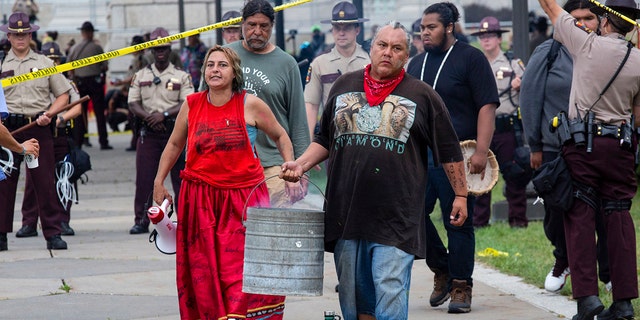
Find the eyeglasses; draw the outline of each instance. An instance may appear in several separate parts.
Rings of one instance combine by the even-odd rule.
[[[478,35],[478,38],[481,39],[487,39],[496,38],[499,36],[495,33],[485,33]]]

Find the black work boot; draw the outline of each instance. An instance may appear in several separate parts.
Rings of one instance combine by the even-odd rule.
[[[580,298],[579,297],[577,305],[578,313],[573,316],[572,320],[592,320],[594,316],[600,314],[604,308],[604,306],[598,297],[594,295],[588,296]]]
[[[67,248],[67,243],[63,240],[62,239],[60,235],[59,234],[51,237],[47,239],[47,249],[60,250],[66,250]]]
[[[68,222],[61,222],[61,231],[62,229],[61,235],[70,236],[76,235],[75,234],[75,232],[73,228],[71,228]]]
[[[629,320],[634,318],[634,310],[630,300],[619,300],[613,302],[609,308],[601,312],[597,317],[598,320],[615,320],[622,319]]]

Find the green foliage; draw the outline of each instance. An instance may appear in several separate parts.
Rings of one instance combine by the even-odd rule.
[[[528,228],[518,229],[511,228],[506,222],[492,222],[490,227],[476,229],[476,260],[504,273],[522,278],[524,282],[531,284],[540,288],[544,288],[545,277],[553,266],[555,259],[552,254],[553,248],[544,233],[542,221],[530,221]],[[640,221],[640,195],[636,194],[633,203],[631,214],[636,225],[636,240],[638,237],[638,225]],[[502,192],[504,184],[501,177],[492,192],[492,202],[505,200]],[[604,305],[608,307],[612,301],[611,293],[606,291],[603,283],[599,283],[599,295]],[[441,221],[439,213],[431,215],[442,239],[446,244],[446,232]],[[494,256],[490,255],[482,256],[478,254],[488,248],[508,254],[508,256],[498,255]],[[565,286],[558,294],[571,296],[571,285],[569,277]],[[640,317],[640,302],[638,298],[632,301],[636,317]],[[638,247],[636,247],[636,255],[639,256]],[[439,211],[439,205],[435,209]]]

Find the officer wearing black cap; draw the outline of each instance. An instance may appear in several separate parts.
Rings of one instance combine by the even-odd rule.
[[[106,118],[104,114],[106,109],[104,89],[104,76],[108,69],[108,61],[104,61],[75,69],[69,71],[69,76],[77,85],[81,95],[82,96],[88,95],[91,99],[95,115],[99,138],[100,150],[109,150],[114,148],[109,145],[106,124]],[[72,48],[68,56],[68,62],[74,61],[104,53],[103,49],[94,39],[94,32],[99,30],[96,30],[91,22],[85,21],[80,28],[83,40]],[[88,122],[87,118],[88,110],[88,101],[83,104],[83,121],[78,121],[74,129],[74,134],[77,145],[84,145],[90,147],[91,145],[88,139]]]
[[[520,83],[524,70],[524,65],[520,59],[514,58],[512,52],[504,52],[501,47],[502,41],[502,34],[508,31],[501,28],[497,18],[490,16],[481,19],[479,31],[470,34],[479,38],[480,46],[491,67],[497,86],[500,102],[500,106],[496,109],[495,128],[490,147],[497,159],[506,185],[505,195],[508,205],[508,221],[510,226],[515,228],[528,226],[528,219],[526,213],[527,206],[526,187],[530,179],[531,171],[528,158],[522,157],[522,166],[515,162],[516,149],[520,147],[524,155],[528,155],[528,150],[522,149],[524,145],[524,134],[518,108]],[[473,221],[474,227],[485,227],[489,225],[491,210],[491,191],[476,198]]]
[[[577,314],[574,319],[590,319],[599,314],[598,319],[632,319],[634,315],[631,299],[638,298],[638,284],[635,231],[634,222],[629,211],[637,189],[634,161],[636,142],[633,132],[637,126],[640,113],[640,53],[624,36],[633,29],[640,14],[637,4],[634,0],[607,0],[605,5],[628,18],[633,24],[598,7],[590,9],[602,17],[600,21],[600,36],[577,21],[553,0],[538,0],[554,25],[554,38],[563,44],[573,57],[573,75],[567,120],[560,124],[556,130],[563,132],[569,127],[569,134],[565,136],[562,155],[569,167],[575,190],[572,207],[563,215],[573,295],[577,302]],[[612,287],[613,304],[603,312],[604,307],[598,296],[595,231],[596,215],[601,215],[606,228]]]
[[[335,44],[330,52],[317,56],[311,63],[308,69],[306,78],[307,82],[304,91],[305,104],[307,112],[307,119],[312,139],[318,118],[320,106],[327,102],[332,85],[339,76],[345,73],[361,69],[371,62],[368,53],[356,42],[356,38],[360,31],[360,24],[370,19],[359,18],[357,9],[351,2],[343,1],[333,7],[331,20],[322,20],[321,23],[332,24],[332,34]]]
[[[223,37],[225,44],[228,44],[242,39],[241,27],[241,23],[236,23],[229,25],[222,28],[223,32]],[[224,13],[222,17],[222,21],[226,21],[235,18],[241,17],[241,13],[235,10],[231,10]]]
[[[37,125],[15,135],[16,140],[23,141],[34,137],[40,142],[39,167],[30,169],[25,184],[25,195],[23,203],[38,203],[35,207],[23,206],[23,215],[22,228],[16,233],[16,237],[26,237],[37,236],[37,221],[39,216],[48,249],[67,249],[67,244],[61,237],[61,219],[63,215],[62,209],[58,204],[55,188],[55,165],[53,139],[51,124],[55,124],[56,118],[47,112],[53,109],[57,110],[68,103],[70,86],[67,80],[60,73],[16,84],[5,88],[5,96],[10,116],[2,122],[11,131],[35,121]],[[31,24],[27,15],[21,12],[16,12],[9,17],[8,22],[0,27],[1,31],[6,32],[11,48],[2,65],[0,78],[15,76],[55,66],[50,59],[30,49],[31,33],[39,29],[37,25]],[[12,233],[13,217],[17,186],[20,172],[19,168],[0,184],[0,243],[8,231]],[[14,153],[17,169],[23,160],[23,154]],[[0,250],[7,250],[6,246],[0,246]],[[52,103],[51,94],[55,97]]]
[[[154,62],[136,73],[132,80],[128,98],[129,108],[138,120],[139,136],[137,141],[136,164],[136,189],[134,203],[134,225],[130,230],[130,234],[148,233],[149,222],[146,211],[151,204],[150,196],[153,190],[153,181],[157,171],[160,158],[171,134],[176,117],[186,96],[194,92],[191,77],[184,71],[177,69],[170,61],[171,43],[167,42],[151,49],[154,58]],[[175,199],[179,199],[180,179],[180,170],[184,169],[184,158],[176,162],[171,172],[172,184],[175,195]],[[169,37],[168,31],[163,28],[157,28],[150,34],[150,39],[154,40]]]

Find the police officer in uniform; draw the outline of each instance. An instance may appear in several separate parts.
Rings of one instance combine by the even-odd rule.
[[[637,187],[634,169],[635,139],[633,131],[640,113],[640,51],[625,39],[625,35],[633,29],[634,25],[598,7],[590,9],[601,17],[599,36],[577,21],[553,0],[538,0],[554,25],[554,38],[563,44],[572,55],[574,65],[568,116],[556,127],[564,141],[562,152],[574,182],[575,195],[572,208],[563,215],[573,294],[577,302],[577,314],[574,319],[592,319],[596,315],[601,319],[632,319],[634,315],[631,299],[638,298],[638,286],[635,229],[633,220],[629,212]],[[613,304],[603,312],[604,307],[598,296],[596,261],[596,215],[602,215],[606,229],[612,287]],[[635,0],[609,0],[604,4],[634,21],[640,16]]]
[[[82,96],[86,95],[90,96],[94,111],[99,138],[100,150],[110,150],[114,148],[109,145],[106,124],[106,117],[104,113],[106,106],[104,88],[104,75],[108,69],[108,60],[102,62],[93,64],[69,71],[70,77],[77,85]],[[85,21],[80,28],[83,40],[72,48],[68,56],[68,62],[74,61],[104,53],[103,49],[94,39],[94,33],[96,30],[91,22]],[[74,129],[74,133],[77,145],[91,146],[88,137],[88,124],[87,115],[88,101],[83,104],[83,121],[78,121]]]
[[[228,44],[242,39],[241,27],[240,23],[235,23],[237,24],[232,24],[222,28],[224,43]],[[231,10],[224,13],[221,19],[224,21],[240,17],[242,16],[240,12],[233,10]],[[206,82],[205,84],[201,84],[201,88],[206,87]]]
[[[330,52],[320,55],[312,61],[307,72],[306,85],[304,91],[304,97],[307,113],[307,118],[311,140],[313,138],[320,106],[325,104],[328,99],[330,89],[337,78],[342,74],[364,68],[370,61],[368,53],[356,42],[356,38],[360,31],[360,24],[370,19],[359,18],[356,7],[350,2],[342,1],[333,7],[331,20],[324,20],[320,23],[332,23],[332,33],[335,45]]]
[[[23,227],[16,233],[17,237],[37,236],[36,226],[39,215],[48,249],[67,249],[67,244],[61,237],[61,220],[63,216],[63,210],[57,203],[55,187],[55,165],[52,128],[56,119],[48,110],[56,110],[68,103],[71,86],[61,73],[16,84],[5,88],[5,95],[10,115],[3,123],[11,131],[35,121],[37,125],[15,135],[18,142],[32,137],[37,139],[40,145],[39,166],[27,170],[23,203],[38,203],[33,207],[23,206]],[[53,62],[48,58],[31,50],[29,46],[32,33],[40,28],[30,23],[27,15],[17,11],[11,15],[7,24],[0,26],[0,30],[6,32],[12,48],[3,62],[0,77],[4,78],[23,74],[54,66]],[[7,180],[0,182],[0,215],[0,237],[5,237],[7,232],[12,232],[13,216],[19,173],[18,169],[9,176]],[[23,159],[23,155],[16,153],[14,157],[17,169]],[[50,94],[55,95],[55,101],[51,102]]]
[[[502,34],[509,31],[501,29],[497,18],[490,16],[481,19],[479,31],[470,34],[479,38],[481,48],[490,63],[497,85],[501,105],[496,110],[495,129],[490,148],[496,156],[506,184],[506,199],[508,203],[508,222],[511,227],[527,227],[528,221],[526,214],[527,201],[526,196],[526,187],[530,177],[525,174],[523,169],[514,162],[514,156],[517,147],[522,147],[524,143],[524,136],[521,121],[518,112],[518,96],[521,77],[524,72],[524,66],[521,60],[513,57],[512,52],[504,52],[501,48]],[[491,192],[477,197],[475,205],[473,223],[475,227],[484,227],[489,225],[491,210]],[[526,167],[530,165],[527,160]],[[528,151],[524,154],[528,155]]]
[[[56,121],[56,128],[54,132],[54,146],[55,160],[57,164],[56,185],[57,188],[65,188],[68,192],[69,185],[59,185],[59,177],[62,177],[63,171],[60,164],[70,152],[70,148],[74,146],[72,130],[76,122],[77,117],[82,114],[82,104],[77,104],[65,112],[58,113]],[[62,235],[67,236],[71,236],[75,235],[75,231],[70,226],[70,212],[73,198],[64,199],[60,200],[60,195],[57,204],[63,207],[64,214],[61,223]],[[54,61],[54,64],[59,65],[63,57],[58,44],[55,42],[47,42],[42,45],[41,53]],[[68,103],[73,103],[81,98],[77,88],[72,80],[67,79],[72,87],[68,92],[70,98]],[[74,189],[77,195],[77,183],[74,183]]]
[[[146,211],[152,202],[153,181],[157,171],[160,158],[171,134],[175,120],[181,106],[187,95],[193,93],[194,89],[189,74],[176,68],[169,60],[171,47],[169,43],[151,48],[154,58],[154,63],[138,71],[133,78],[128,99],[130,111],[138,118],[140,131],[137,143],[136,164],[136,188],[134,204],[135,224],[130,230],[130,234],[148,233],[149,222]],[[179,173],[184,167],[184,160],[182,156],[171,170],[171,179],[175,195],[174,200],[179,198],[180,181]],[[150,39],[154,40],[170,36],[165,28],[156,28],[151,34]]]

